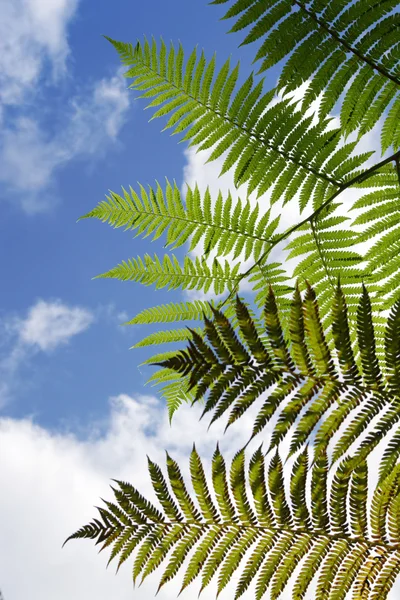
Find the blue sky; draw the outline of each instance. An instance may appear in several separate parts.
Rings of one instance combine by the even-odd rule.
[[[199,422],[199,409],[181,408],[170,427],[164,406],[153,389],[143,386],[151,371],[137,367],[151,351],[128,349],[153,329],[144,326],[123,328],[119,324],[147,307],[188,298],[185,294],[91,278],[130,257],[156,251],[163,253],[162,242],[151,244],[95,221],[75,221],[102,200],[109,189],[119,192],[121,185],[152,184],[165,178],[210,185],[212,191],[230,188],[230,175],[218,180],[218,165],[203,166],[205,157],[185,152],[185,146],[161,131],[164,124],[158,120],[148,123],[149,115],[141,101],[136,102],[121,75],[115,50],[101,35],[132,42],[144,35],[181,42],[188,54],[197,43],[210,58],[215,49],[220,65],[229,55],[242,61],[242,75],[248,73],[255,49],[236,49],[241,36],[226,35],[228,24],[217,19],[224,11],[201,0],[95,2],[91,0],[0,0],[0,261],[2,282],[0,294],[0,477],[3,487],[0,496],[0,587],[6,600],[80,600],[139,599],[155,596],[157,576],[132,593],[129,566],[115,578],[112,569],[105,571],[106,557],[98,557],[91,543],[74,543],[61,550],[61,544],[67,535],[95,515],[92,507],[100,497],[110,497],[107,488],[110,477],[129,479],[151,498],[145,454],[162,464],[167,448],[185,469],[193,440],[207,462],[219,438],[227,458],[248,438],[252,411],[223,438],[223,424],[217,424],[207,433],[207,423]],[[176,597],[177,585],[171,583],[157,597],[166,600]],[[214,598],[215,586],[201,596],[207,600]],[[276,70],[269,73],[268,87],[275,84]],[[193,587],[180,596],[185,600],[198,590]]]
[[[207,460],[224,431],[221,423],[208,433],[206,423],[199,424],[199,410],[183,407],[170,428],[164,405],[144,384],[150,372],[137,366],[150,352],[128,349],[152,330],[146,327],[122,328],[119,324],[145,308],[173,300],[187,299],[180,291],[168,293],[133,284],[91,279],[124,259],[151,251],[162,251],[162,242],[153,245],[94,221],[75,222],[104,198],[109,189],[119,191],[121,185],[150,184],[167,177],[181,185],[184,179],[218,187],[216,166],[202,168],[203,157],[185,154],[185,146],[161,131],[162,121],[147,122],[150,116],[126,89],[128,83],[121,78],[117,54],[102,34],[127,42],[148,35],[181,42],[188,53],[198,43],[210,58],[215,49],[221,65],[228,55],[239,58],[235,36],[226,36],[227,24],[217,21],[222,11],[203,2],[95,2],[91,0],[2,0],[0,7],[0,230],[2,282],[0,297],[0,476],[7,493],[0,496],[0,587],[6,600],[57,600],[117,597],[121,600],[133,597],[128,567],[115,578],[111,570],[105,571],[106,557],[98,557],[91,544],[71,544],[61,551],[61,543],[68,534],[93,516],[92,506],[110,493],[106,490],[111,476],[132,480],[143,492],[151,495],[146,468],[146,453],[163,464],[165,447],[185,466],[193,441],[197,440],[199,450]],[[228,458],[250,431],[243,420],[240,429],[225,437],[223,442]],[[134,594],[137,599],[154,596],[155,578]],[[245,75],[253,56],[252,49],[240,53]],[[161,600],[176,597],[176,584],[159,593]],[[202,596],[207,599],[215,596],[213,587]],[[22,562],[25,576],[19,577]],[[220,185],[229,187],[227,178]]]
[[[69,306],[81,306],[97,317],[92,325],[68,344],[52,352],[39,352],[19,366],[18,374],[25,382],[11,402],[6,401],[3,410],[7,416],[19,417],[33,413],[37,422],[49,427],[57,427],[66,420],[85,422],[104,413],[109,395],[122,390],[131,393],[141,391],[146,377],[137,367],[142,358],[140,351],[127,351],[142,335],[144,327],[121,330],[117,325],[124,313],[130,317],[146,307],[182,297],[179,292],[167,293],[133,284],[90,280],[93,276],[117,264],[120,260],[162,248],[162,243],[150,245],[147,241],[133,240],[131,234],[113,230],[97,222],[76,222],[77,218],[92,208],[111,189],[119,192],[121,185],[151,184],[166,177],[181,184],[185,164],[184,147],[167,133],[161,134],[162,121],[148,122],[150,115],[126,88],[126,81],[116,77],[119,64],[115,51],[100,34],[131,42],[143,34],[181,42],[188,52],[198,43],[210,58],[215,49],[221,63],[230,54],[239,58],[236,36],[226,36],[227,24],[218,20],[222,10],[202,2],[190,3],[182,1],[145,3],[119,2],[113,5],[83,0],[77,4],[64,0],[64,15],[70,5],[70,17],[57,25],[64,28],[58,55],[39,45],[35,77],[27,85],[19,84],[19,96],[3,104],[3,155],[7,158],[0,172],[2,271],[1,314],[4,320],[26,318],[29,309],[40,299],[48,302],[57,299]],[[239,54],[246,74],[254,51],[247,49]],[[10,87],[18,84],[18,70],[5,81]],[[38,0],[31,9],[38,11]]]

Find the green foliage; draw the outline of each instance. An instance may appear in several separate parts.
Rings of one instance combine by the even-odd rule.
[[[263,395],[263,401],[255,418],[251,438],[260,433],[275,416],[279,415],[270,439],[269,450],[277,447],[288,434],[292,433],[289,457],[313,439],[315,453],[325,452],[331,439],[342,428],[340,437],[333,448],[332,460],[336,461],[347,452],[383,408],[389,409],[370,435],[354,452],[354,456],[364,458],[400,420],[400,363],[399,340],[400,302],[396,303],[388,318],[383,337],[384,357],[379,361],[370,300],[365,288],[358,302],[356,321],[356,341],[351,338],[346,299],[339,284],[334,294],[331,311],[329,332],[325,331],[319,313],[319,307],[314,290],[309,286],[303,300],[297,287],[294,294],[288,318],[289,337],[285,339],[274,292],[270,289],[264,308],[264,316],[266,336],[261,336],[245,304],[238,297],[236,301],[236,328],[223,312],[211,307],[215,319],[205,319],[204,336],[192,330],[188,348],[158,362],[162,367],[174,370],[189,378],[189,389],[196,387],[193,401],[200,401],[207,393],[203,415],[213,412],[211,423],[228,413],[227,428],[237,421]],[[400,455],[400,447],[393,442],[382,464],[382,475],[386,475]]]
[[[204,316],[211,316],[213,303],[196,300],[192,302],[171,303],[146,309],[124,325],[149,324],[202,320]],[[170,370],[165,370],[152,376],[147,382],[159,386],[159,394],[165,399],[170,420],[176,411],[183,402],[190,402],[194,400],[193,390],[188,390],[188,378],[181,378],[177,373]],[[192,334],[188,328],[157,331],[146,336],[136,343],[133,348],[146,347],[156,345],[174,343],[190,339]],[[175,355],[175,351],[158,352],[142,363],[147,365],[162,361]],[[232,315],[232,309],[228,306],[225,314]],[[202,328],[198,327],[194,329],[198,334],[202,334]]]
[[[346,162],[355,145],[350,143],[339,149],[340,129],[326,130],[331,118],[324,118],[317,125],[312,125],[312,119],[297,109],[295,103],[285,100],[273,102],[274,90],[263,95],[263,81],[255,84],[252,74],[234,94],[239,74],[238,65],[231,71],[229,59],[217,73],[215,55],[208,64],[203,53],[198,58],[196,49],[192,52],[184,66],[184,54],[181,46],[176,50],[172,45],[168,51],[163,41],[159,50],[154,40],[132,45],[110,40],[120,55],[122,63],[130,68],[124,75],[132,80],[131,88],[142,92],[141,98],[152,99],[147,108],[158,108],[151,119],[169,115],[165,129],[172,129],[174,134],[185,132],[184,139],[199,150],[212,149],[209,161],[214,160],[228,152],[221,171],[221,175],[235,166],[235,186],[247,183],[249,192],[256,190],[259,196],[271,189],[273,201],[282,198],[285,203],[307,182],[308,198],[317,207],[332,193],[345,184],[371,154],[365,153]],[[277,120],[280,124],[279,130],[275,127]],[[328,155],[331,160],[325,165]]]
[[[125,281],[136,281],[148,286],[155,283],[156,289],[167,287],[172,290],[179,288],[206,292],[211,289],[217,294],[221,294],[226,290],[231,290],[239,278],[237,265],[232,268],[227,260],[223,263],[215,259],[210,267],[205,261],[198,258],[194,260],[185,255],[182,267],[176,257],[165,254],[162,260],[155,254],[153,258],[146,253],[143,259],[138,256],[137,260],[133,258],[123,262],[105,273],[97,276],[97,278],[110,278]]]
[[[292,598],[303,599],[312,584],[315,600],[379,600],[386,598],[400,570],[400,265],[399,258],[400,110],[399,13],[396,0],[216,0],[212,4],[229,4],[225,17],[235,19],[232,31],[247,30],[244,44],[259,42],[255,61],[261,61],[261,73],[284,60],[276,88],[265,91],[264,81],[252,73],[244,80],[229,60],[217,67],[217,60],[195,50],[185,58],[183,48],[145,40],[134,45],[111,40],[127,70],[131,85],[154,111],[151,118],[166,118],[165,128],[222,164],[221,174],[232,171],[234,187],[247,186],[241,200],[232,194],[201,192],[196,184],[181,192],[176,183],[112,192],[85,216],[136,232],[135,236],[164,242],[165,254],[128,259],[100,276],[170,289],[194,290],[219,296],[209,303],[202,299],[148,307],[126,323],[133,325],[167,324],[171,328],[149,332],[134,347],[157,347],[154,355],[143,362],[161,367],[148,379],[165,397],[170,419],[183,402],[204,402],[203,414],[212,413],[211,423],[227,415],[227,428],[259,401],[251,439],[275,421],[266,449],[273,452],[266,472],[262,449],[253,454],[246,469],[244,450],[235,455],[228,473],[218,446],[212,461],[211,487],[195,448],[190,457],[190,469],[194,498],[188,491],[177,463],[167,454],[167,479],[157,465],[149,461],[149,473],[162,510],[153,506],[130,484],[116,481],[114,501],[99,509],[100,516],[70,537],[93,539],[122,564],[135,552],[133,578],[145,578],[164,562],[160,588],[175,576],[185,561],[182,590],[201,574],[201,591],[217,576],[219,594],[242,564],[235,599],[254,585],[257,600],[267,593],[276,600],[294,575]],[[383,158],[376,163],[367,147],[357,155],[357,143],[380,122]],[[383,449],[377,488],[369,490],[367,458],[388,433],[391,437]],[[279,216],[288,202],[304,217],[281,230]],[[290,437],[288,459],[294,460],[290,478],[277,450]],[[186,350],[164,349],[159,345],[188,343]],[[340,112],[340,126],[332,127],[331,111]],[[354,203],[344,195],[350,189],[358,194]],[[252,296],[238,297],[245,283]],[[179,255],[183,247],[196,257]],[[297,93],[300,85],[307,83],[304,94]]]
[[[374,183],[380,188],[365,195],[353,204],[352,208],[360,211],[359,215],[353,222],[354,226],[362,225],[363,229],[357,238],[359,242],[373,242],[365,255],[366,266],[364,271],[368,279],[377,290],[383,309],[390,308],[398,297],[400,293],[400,278],[399,237],[400,229],[399,225],[400,219],[398,212],[399,186],[399,178],[394,166],[390,165],[386,167],[384,178],[385,186],[382,190],[382,181],[368,182],[368,187],[374,188]]]
[[[277,200],[284,204],[298,196],[300,212],[312,203],[314,212],[300,223],[278,234],[279,218],[271,219],[271,210],[253,202],[233,201],[231,195],[212,198],[208,190],[202,195],[197,187],[187,189],[184,198],[176,185],[167,181],[164,189],[157,183],[154,188],[124,191],[121,195],[113,192],[85,216],[105,221],[116,227],[135,230],[136,235],[154,240],[164,237],[166,247],[175,249],[187,243],[189,251],[201,252],[206,259],[184,257],[183,263],[173,255],[137,257],[123,262],[101,276],[172,289],[187,289],[222,294],[227,291],[232,295],[246,278],[256,293],[255,302],[259,307],[263,305],[269,285],[273,285],[286,332],[285,310],[297,277],[301,289],[305,290],[305,281],[311,282],[318,294],[320,312],[325,326],[329,325],[330,298],[339,275],[352,316],[363,283],[368,283],[374,311],[374,322],[378,327],[383,322],[378,312],[393,305],[395,298],[389,281],[382,290],[381,281],[390,272],[396,277],[397,256],[392,241],[396,232],[391,230],[386,244],[380,240],[378,258],[370,250],[371,261],[367,262],[357,248],[366,238],[355,229],[342,227],[347,218],[336,214],[341,208],[340,195],[349,187],[376,186],[375,198],[379,198],[390,189],[394,196],[398,185],[395,170],[387,159],[367,171],[359,171],[362,165],[371,155],[371,151],[355,157],[355,142],[342,144],[340,129],[327,129],[328,119],[316,122],[293,102],[274,97],[274,90],[264,93],[262,81],[257,82],[252,75],[238,88],[238,66],[231,70],[228,60],[218,72],[215,57],[208,63],[202,53],[192,52],[185,63],[183,49],[145,41],[134,46],[110,40],[118,51],[134,88],[157,109],[153,117],[168,117],[166,129],[170,128],[199,149],[212,149],[210,160],[225,156],[222,173],[234,167],[234,185],[248,184],[248,193],[255,190],[259,196],[269,190],[271,207]],[[169,304],[168,309],[155,307],[134,318],[130,323],[173,322],[191,317],[195,320],[203,319],[199,305],[191,304],[189,311],[178,304]],[[281,263],[271,263],[269,257],[273,249],[290,238],[288,258],[302,259],[290,275]],[[166,343],[183,339],[187,334],[174,330],[146,336],[139,344]],[[250,268],[243,272],[242,267],[244,260],[252,260]],[[217,256],[211,263],[208,257],[211,251]],[[245,5],[241,2],[234,6],[239,9]],[[354,207],[362,206],[362,197]],[[378,229],[385,225],[379,220]]]
[[[191,302],[171,303],[150,308],[144,310],[129,321],[124,324],[125,325],[163,323],[167,323],[188,320],[197,320],[202,319],[203,316],[211,316],[211,311],[209,303],[197,300]]]
[[[114,227],[123,227],[137,230],[137,234],[146,237],[152,234],[152,242],[166,232],[166,244],[174,249],[186,243],[190,237],[189,252],[200,246],[201,241],[204,255],[208,254],[215,249],[219,257],[232,254],[235,260],[243,253],[246,261],[251,255],[257,260],[269,246],[271,238],[279,223],[279,217],[270,222],[270,211],[266,211],[259,219],[260,207],[258,203],[252,209],[248,200],[243,204],[239,198],[234,204],[230,195],[225,199],[219,194],[213,207],[209,189],[202,197],[197,186],[193,191],[188,186],[184,205],[177,185],[172,186],[167,180],[165,194],[159,184],[155,190],[150,187],[148,194],[141,186],[141,198],[131,187],[130,194],[123,189],[123,197],[114,192],[83,218],[94,218],[108,222]]]
[[[154,332],[134,345],[133,348],[137,348],[145,346],[154,345],[158,345],[162,344],[169,343],[179,342],[191,339],[192,335],[191,331],[185,327],[180,329],[161,331]],[[197,328],[197,333],[201,333],[203,329]]]
[[[73,534],[68,539],[82,538],[95,540],[102,550],[110,548],[110,561],[118,559],[117,569],[135,553],[133,572],[134,582],[141,575],[141,582],[159,566],[163,564],[158,590],[175,577],[185,563],[181,592],[197,578],[201,577],[200,593],[216,577],[219,595],[240,567],[241,573],[236,586],[235,599],[241,597],[255,582],[255,599],[259,600],[269,591],[271,598],[277,598],[284,590],[299,564],[293,584],[293,598],[303,599],[314,577],[318,579],[316,597],[342,599],[352,587],[354,600],[364,598],[374,600],[386,598],[400,569],[398,522],[400,501],[400,466],[377,485],[369,504],[367,482],[367,464],[364,460],[356,466],[349,458],[338,465],[329,490],[327,483],[328,468],[325,452],[310,468],[307,448],[294,462],[289,483],[289,494],[285,488],[282,463],[278,453],[274,454],[268,464],[260,448],[252,455],[246,470],[244,450],[239,450],[233,459],[228,473],[218,445],[212,459],[212,491],[207,480],[202,462],[194,446],[190,459],[190,473],[194,496],[190,495],[178,464],[167,454],[167,479],[159,467],[149,459],[149,471],[154,491],[161,509],[151,504],[130,484],[120,481],[113,488],[115,500],[98,509],[99,517]],[[313,502],[311,512],[306,499],[308,481]]]
[[[261,60],[260,72],[267,70],[287,57],[277,84],[278,89],[287,93],[293,92],[305,82],[309,82],[302,104],[304,110],[322,94],[322,101],[319,108],[319,116],[324,119],[342,99],[340,114],[342,131],[346,136],[358,129],[359,137],[371,130],[387,108],[386,121],[382,129],[381,143],[383,152],[391,146],[396,150],[400,148],[400,74],[398,66],[399,56],[398,50],[400,19],[397,0],[388,0],[377,2],[362,0],[314,0],[310,2],[295,0],[214,0],[211,4],[231,4],[224,18],[237,18],[230,31],[235,32],[248,28],[243,45],[261,40],[254,62]]]

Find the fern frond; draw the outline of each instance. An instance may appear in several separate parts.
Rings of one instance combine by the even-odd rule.
[[[184,341],[191,339],[192,335],[188,328],[181,328],[181,329],[158,331],[151,334],[141,340],[135,344],[132,348],[136,348],[143,347],[151,345],[156,345],[170,343],[174,343]],[[196,328],[193,330],[200,334],[202,333],[202,328]]]
[[[130,68],[125,75],[134,80],[130,87],[143,93],[141,97],[153,99],[147,107],[158,107],[152,118],[170,115],[165,129],[172,129],[174,133],[186,132],[183,138],[201,150],[212,149],[209,161],[215,160],[227,152],[221,174],[235,166],[235,186],[248,183],[248,191],[257,190],[258,197],[270,189],[273,194],[273,201],[281,197],[286,202],[300,189],[307,179],[308,198],[318,205],[332,189],[337,191],[348,176],[363,164],[369,156],[363,155],[353,158],[350,166],[340,160],[343,150],[337,150],[340,136],[339,129],[326,131],[330,119],[324,118],[314,127],[289,99],[273,103],[274,91],[263,95],[263,82],[255,84],[252,76],[236,91],[235,85],[239,75],[238,66],[231,71],[228,60],[213,79],[215,66],[215,56],[207,66],[203,52],[198,58],[196,49],[189,57],[186,66],[182,68],[182,48],[177,53],[173,46],[168,51],[162,41],[160,50],[154,41],[150,44],[147,40],[134,46],[110,40],[118,52],[123,63]],[[325,168],[328,155],[332,164],[332,168]],[[282,125],[277,129],[276,124],[277,118]]]
[[[121,565],[135,552],[133,577],[142,576],[142,580],[164,562],[159,588],[174,578],[180,568],[184,569],[182,590],[201,575],[201,592],[217,575],[219,595],[228,584],[238,567],[242,569],[236,585],[235,598],[239,598],[256,578],[256,598],[261,599],[268,592],[274,600],[286,589],[290,578],[294,575],[293,598],[303,599],[315,576],[317,580],[315,600],[330,598],[343,600],[354,584],[358,600],[364,598],[386,598],[400,568],[400,540],[395,520],[399,509],[400,487],[399,468],[376,487],[368,510],[366,481],[367,467],[365,462],[354,468],[351,458],[338,466],[330,493],[320,480],[321,464],[309,467],[307,449],[294,464],[287,492],[279,455],[275,454],[268,468],[268,482],[265,476],[267,462],[259,448],[251,458],[247,476],[244,450],[239,451],[232,460],[228,474],[224,460],[217,446],[212,463],[212,484],[208,483],[201,460],[194,446],[190,458],[190,472],[194,495],[189,492],[177,463],[167,453],[167,478],[156,464],[149,460],[149,470],[154,491],[161,505],[161,511],[145,500],[130,484],[118,482],[114,492],[116,504],[106,502],[106,508],[99,508],[100,517],[68,538],[88,538],[103,543],[103,549],[111,546],[111,559],[118,557]],[[319,505],[326,507],[325,521],[312,521],[306,511],[306,491],[309,481],[312,498],[319,498]],[[272,498],[273,514],[260,508],[269,506]],[[210,496],[211,485],[217,502]],[[350,505],[345,501],[350,493]],[[248,482],[252,496],[248,496]],[[301,562],[300,571],[294,571]],[[360,500],[362,509],[355,504]]]
[[[148,193],[141,185],[140,196],[130,187],[130,193],[123,189],[123,196],[113,192],[82,218],[96,218],[115,227],[123,227],[127,230],[137,230],[136,236],[148,237],[152,234],[152,241],[165,234],[166,244],[174,249],[186,243],[190,239],[189,251],[201,246],[205,256],[215,249],[220,258],[232,253],[234,260],[243,255],[245,261],[251,256],[256,260],[265,252],[279,223],[279,216],[270,223],[270,212],[266,211],[259,217],[261,207],[257,204],[251,209],[249,201],[243,202],[239,199],[233,203],[231,196],[224,198],[220,192],[214,204],[208,189],[202,197],[197,186],[193,190],[188,186],[184,202],[175,182],[172,186],[167,179],[165,192],[158,183],[156,188],[149,187]]]
[[[273,290],[269,288],[264,314],[266,336],[260,336],[247,309],[239,298],[236,302],[236,324],[232,325],[225,315],[213,307],[214,321],[205,319],[205,337],[194,334],[186,349],[158,363],[163,367],[189,377],[189,387],[197,385],[194,401],[205,398],[204,414],[213,412],[211,423],[228,413],[227,428],[235,422],[263,395],[264,399],[255,417],[252,437],[261,432],[274,416],[280,412],[270,439],[270,449],[277,447],[288,434],[292,432],[289,454],[294,454],[315,435],[314,447],[317,456],[326,451],[332,437],[347,423],[333,449],[332,460],[337,461],[363,433],[375,417],[380,415],[374,427],[374,443],[361,443],[359,456],[365,458],[367,449],[375,446],[400,420],[399,396],[396,381],[399,358],[397,350],[397,337],[399,303],[388,318],[385,329],[387,370],[380,368],[385,359],[378,356],[369,296],[365,288],[358,302],[356,313],[356,340],[350,334],[347,299],[338,284],[330,301],[329,330],[324,326],[319,311],[319,305],[313,288],[309,285],[303,300],[297,288],[290,309],[289,326],[284,330]],[[327,333],[332,336],[332,344],[328,344]],[[240,342],[237,335],[241,331]]]
[[[333,109],[345,91],[341,107],[341,126],[346,135],[360,127],[360,135],[371,130],[387,107],[391,106],[384,125],[381,139],[383,152],[391,145],[396,151],[399,147],[399,128],[400,86],[398,40],[400,19],[397,0],[371,3],[363,1],[354,2],[350,0],[322,2],[318,0],[307,2],[300,0],[274,0],[239,2],[232,0],[216,0],[211,4],[232,4],[223,18],[236,18],[231,32],[249,29],[242,45],[262,40],[254,61],[261,61],[260,73],[287,58],[279,77],[277,89],[289,95],[305,82],[310,82],[302,102],[304,110],[323,93],[323,98],[320,108],[320,117],[326,116]]]
[[[210,308],[210,304],[213,305],[213,299],[209,302],[196,300],[189,302],[170,303],[144,309],[132,319],[123,324],[124,325],[150,324],[159,323],[167,323],[190,320],[201,320],[205,316],[209,317],[213,314]]]
[[[239,264],[232,267],[227,260],[223,263],[215,259],[211,266],[197,257],[194,261],[185,255],[182,267],[174,255],[165,254],[162,260],[155,254],[153,258],[147,254],[143,258],[139,257],[130,259],[121,263],[107,272],[97,276],[97,278],[110,278],[125,281],[135,281],[147,286],[155,284],[157,290],[167,286],[169,290],[180,288],[207,292],[212,288],[215,294],[221,294],[226,290],[231,290],[239,280]]]

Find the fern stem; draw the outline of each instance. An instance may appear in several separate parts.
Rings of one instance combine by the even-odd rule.
[[[323,250],[318,236],[318,232],[316,228],[313,218],[310,222],[312,232],[315,242],[318,253],[321,259],[321,261],[325,271],[330,285],[335,292],[336,286],[332,280]]]
[[[364,544],[370,548],[380,549],[387,552],[398,552],[400,548],[400,542],[396,543],[391,543],[387,541],[377,540],[372,540],[362,536],[352,536],[341,533],[328,533],[322,530],[317,532],[313,527],[300,526],[296,527],[292,527],[285,525],[281,525],[275,528],[256,524],[248,525],[232,521],[228,521],[219,523],[194,520],[186,523],[186,526],[197,526],[207,530],[217,525],[222,530],[229,530],[230,528],[239,526],[243,529],[248,529],[267,533],[272,532],[278,533],[287,532],[293,534],[298,534],[307,533],[316,537],[328,539],[333,541],[338,540],[342,540],[349,544],[355,544],[360,543]],[[153,528],[162,525],[167,526],[176,525],[180,526],[185,525],[180,521],[176,521],[172,519],[150,524]]]
[[[308,217],[288,229],[280,235],[275,240],[271,240],[271,247],[261,255],[259,259],[245,272],[240,275],[237,285],[252,272],[255,267],[260,265],[265,259],[273,248],[278,244],[307,223],[310,223],[317,218],[320,213],[331,204],[331,202],[335,199],[344,191],[350,187],[364,181],[373,175],[377,170],[394,161],[398,164],[400,160],[400,151],[396,152],[396,153],[381,161],[364,172],[351,179],[331,196]],[[231,294],[235,293],[237,289],[232,290]]]
[[[349,52],[353,53],[359,60],[364,62],[385,77],[389,79],[397,85],[400,86],[400,80],[370,59],[359,52],[344,40],[340,36],[335,30],[331,28],[312,11],[307,8],[304,2],[297,0],[293,0],[293,3],[306,13],[319,27],[323,29]]]

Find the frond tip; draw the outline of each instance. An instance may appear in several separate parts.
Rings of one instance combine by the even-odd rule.
[[[111,547],[111,560],[118,557],[118,568],[136,551],[133,570],[134,581],[141,574],[142,581],[160,565],[164,565],[158,589],[173,578],[181,568],[185,569],[181,591],[201,575],[201,591],[218,575],[218,595],[230,583],[234,573],[241,568],[234,599],[239,598],[255,580],[256,599],[260,600],[269,591],[272,598],[277,598],[286,588],[298,565],[300,569],[295,577],[293,593],[297,600],[304,598],[313,578],[317,576],[316,600],[343,598],[353,588],[353,600],[385,600],[400,569],[400,541],[397,524],[400,490],[399,467],[375,488],[370,510],[367,505],[367,463],[354,466],[351,459],[344,460],[335,473],[330,492],[326,485],[327,459],[309,468],[307,450],[295,461],[290,478],[290,494],[285,491],[282,463],[277,453],[268,464],[260,448],[251,457],[247,476],[244,450],[240,450],[233,459],[228,474],[224,460],[217,446],[212,459],[212,482],[208,482],[201,459],[194,446],[190,458],[190,472],[194,496],[189,493],[178,465],[167,453],[167,478],[156,464],[149,460],[149,470],[154,491],[161,506],[159,511],[130,484],[118,481],[114,491],[115,503],[106,502],[106,508],[99,508],[100,517],[68,538],[88,538],[102,544],[101,550]],[[319,499],[319,507],[326,506],[325,520],[316,520],[307,508],[306,489],[310,479],[312,499]]]

